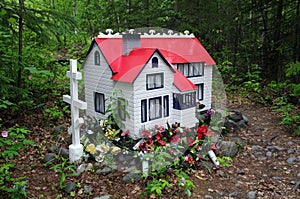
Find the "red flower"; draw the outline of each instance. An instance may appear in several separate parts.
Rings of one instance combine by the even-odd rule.
[[[159,126],[159,131],[162,132],[166,131],[165,130],[163,126],[161,126],[160,128]]]
[[[187,155],[186,157],[185,155],[185,161],[189,163],[193,163],[194,161],[192,157]]]
[[[148,148],[148,144],[145,142],[141,142],[139,145],[139,149],[143,151],[148,151],[149,149]]]
[[[157,143],[161,146],[165,146],[167,144],[162,140],[158,140]]]
[[[177,134],[178,132],[177,128],[176,130],[175,128],[173,131],[174,134]]]
[[[197,136],[198,140],[202,140],[200,139],[204,136],[203,135],[202,133],[197,133]]]
[[[191,132],[191,129],[187,127],[186,130],[187,133]]]
[[[151,137],[151,132],[148,130],[143,130],[142,133],[141,133],[143,137]]]
[[[169,140],[170,143],[172,144],[176,144],[180,142],[180,138],[179,137],[175,135],[176,136],[172,136]]]
[[[194,140],[189,137],[187,137],[187,141],[189,146],[193,146],[195,140]]]
[[[161,138],[162,136],[163,138],[163,134],[160,132],[159,132],[155,135]]]
[[[207,132],[207,126],[204,125],[197,128],[197,133],[202,133],[203,134]]]
[[[182,132],[181,136],[184,137],[188,134],[186,132]]]
[[[151,146],[154,146],[154,143],[151,137],[149,137],[146,139],[146,143]]]

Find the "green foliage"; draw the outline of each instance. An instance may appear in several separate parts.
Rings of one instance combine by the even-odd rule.
[[[148,196],[151,196],[149,195],[154,194],[160,196],[162,195],[162,191],[167,187],[171,187],[172,185],[168,180],[164,179],[154,179],[154,180],[147,182],[147,185],[145,189],[147,192]]]
[[[51,169],[59,173],[61,173],[60,184],[60,188],[63,189],[64,189],[66,185],[65,182],[66,178],[69,177],[73,176],[77,176],[77,174],[75,172],[75,165],[71,163],[70,163],[68,158],[65,158],[61,157],[61,163],[59,163],[55,165],[50,168]]]
[[[229,167],[232,161],[232,158],[227,156],[223,156],[221,157],[217,157],[216,161],[219,161],[220,163],[220,165],[227,167]]]
[[[0,148],[4,150],[1,154],[0,159],[0,196],[14,198],[12,199],[17,199],[27,195],[26,188],[26,182],[25,177],[12,177],[13,171],[15,167],[11,160],[12,159],[19,155],[19,150],[25,149],[29,146],[34,144],[33,141],[26,139],[26,134],[29,132],[25,127],[10,127],[7,132],[7,136],[0,137]]]

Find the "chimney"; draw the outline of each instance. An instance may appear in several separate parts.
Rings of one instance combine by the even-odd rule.
[[[124,34],[122,36],[123,54],[123,55],[127,56],[133,48],[137,48],[140,47],[140,34],[135,34],[132,32],[128,32],[130,33]]]

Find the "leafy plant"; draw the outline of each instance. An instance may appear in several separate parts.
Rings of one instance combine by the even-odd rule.
[[[24,149],[29,145],[33,145],[34,143],[33,141],[26,139],[25,135],[30,131],[23,127],[19,127],[15,126],[17,127],[12,127],[7,130],[9,131],[2,131],[0,139],[0,148],[5,150],[1,153],[0,160],[1,165],[0,168],[0,196],[6,197],[10,197],[16,199],[23,197],[21,196],[26,196],[26,183],[25,177],[12,177],[13,169],[15,169],[15,165],[12,163],[11,159],[18,155],[19,155],[19,150]]]
[[[232,158],[228,156],[225,156],[221,157],[217,157],[217,161],[221,162],[220,163],[220,165],[227,167],[229,167],[231,162],[232,162]]]
[[[171,184],[165,179],[154,179],[154,180],[147,182],[147,185],[145,189],[147,192],[147,193],[149,197],[151,194],[157,194],[158,196],[162,195],[162,191],[167,187],[171,187],[173,185]]]
[[[51,169],[57,172],[61,173],[60,183],[60,187],[61,189],[65,188],[66,184],[65,183],[66,178],[69,177],[73,176],[77,176],[77,174],[75,172],[75,165],[71,163],[70,163],[68,158],[63,158],[62,156],[61,161],[62,162],[55,165],[50,168]]]

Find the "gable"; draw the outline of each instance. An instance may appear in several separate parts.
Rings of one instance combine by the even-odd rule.
[[[111,63],[111,67],[116,71],[118,71],[110,78],[113,80],[132,83],[142,71],[145,66],[153,56],[156,52],[161,57],[163,61],[167,64],[171,71],[175,72],[174,71],[173,67],[169,64],[167,60],[165,60],[161,53],[160,53],[158,49],[148,48],[139,48],[137,49],[133,49],[128,56],[121,56]]]

